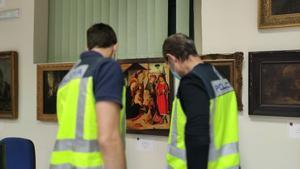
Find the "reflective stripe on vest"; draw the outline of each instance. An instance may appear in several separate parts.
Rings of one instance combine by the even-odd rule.
[[[104,169],[104,167],[79,167],[73,168],[75,167],[69,164],[63,164],[61,165],[51,165],[50,168],[53,169]]]
[[[59,89],[60,88],[67,84],[68,82],[77,78],[83,78],[83,76],[88,68],[88,65],[84,65],[78,66],[80,64],[81,60],[79,60],[68,73],[63,79],[60,83],[59,85]],[[79,67],[76,67],[77,66]]]
[[[178,148],[176,146],[168,145],[168,150],[169,154],[182,160],[186,161],[186,151]]]
[[[173,169],[173,167],[169,165],[168,165],[166,169]]]
[[[215,114],[217,111],[216,107],[219,106],[227,106],[225,110],[230,114],[234,113],[229,119],[234,120],[237,116],[237,112],[236,103],[234,91],[227,79],[222,78],[220,74],[213,68],[219,79],[211,82],[215,94],[215,98],[211,98],[210,103],[210,138],[211,142],[209,146],[208,169],[213,169],[217,168],[224,169],[239,169],[239,159],[238,140],[234,141],[234,139],[226,144],[222,141],[217,145],[215,143],[216,139],[214,135],[216,122],[215,121]],[[177,111],[182,109],[179,98],[175,98],[173,106],[172,123],[171,127],[171,131],[169,135],[168,148],[168,153],[167,157],[168,163],[167,169],[178,169],[187,168],[186,161],[186,153],[185,149],[178,148],[178,142],[177,137],[178,127],[183,128],[186,126],[184,125],[178,126],[177,120],[183,120],[178,117],[178,113],[182,113],[185,116],[184,112],[179,112]],[[230,100],[230,102],[233,102],[233,106],[229,107],[225,104],[224,99]],[[234,138],[234,134],[230,136],[230,134],[225,136],[229,136],[229,138]],[[183,164],[184,161],[185,165],[186,166],[178,165],[179,163]],[[223,118],[218,116],[217,119]],[[220,127],[221,126],[217,126],[219,131]],[[233,129],[234,133],[237,130]],[[173,156],[171,159],[169,155]],[[227,110],[231,108],[233,110]],[[231,121],[234,123],[236,121]],[[219,162],[223,160],[220,164]]]
[[[92,140],[74,139],[76,140],[70,139],[66,139],[64,140],[57,140],[54,147],[54,151],[68,151],[72,150],[76,152],[98,152],[100,149],[99,144],[97,140]]]
[[[240,168],[239,164],[238,166],[236,166],[228,168],[226,169],[240,169]]]

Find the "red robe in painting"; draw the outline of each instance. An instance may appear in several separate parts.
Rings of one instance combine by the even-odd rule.
[[[163,83],[165,82],[161,83],[158,83],[156,89],[157,93],[157,97],[156,99],[158,110],[160,115],[164,115],[168,114],[168,89],[169,91],[167,83]]]

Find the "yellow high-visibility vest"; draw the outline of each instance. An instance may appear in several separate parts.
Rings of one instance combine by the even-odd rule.
[[[93,76],[83,77],[88,68],[88,65],[76,65],[70,71],[63,79],[58,90],[57,101],[57,113],[59,129],[58,127],[57,137],[51,159],[51,169],[103,169],[104,164],[102,154],[97,140],[98,132],[96,116],[95,101],[93,89]],[[126,127],[125,126],[125,87],[123,87],[123,98],[122,102],[123,106],[120,116],[120,131],[124,141]]]
[[[210,113],[210,140],[208,162],[208,169],[239,169],[240,163],[240,157],[238,147],[238,113],[237,109],[236,96],[234,91],[227,79],[222,78],[221,76],[213,66],[212,68],[219,78],[220,79],[211,81],[201,70],[196,70],[192,71],[204,82],[206,88],[212,89],[214,95],[210,95],[210,107],[209,105]],[[168,144],[168,150],[167,159],[168,169],[187,169],[186,151],[185,144],[185,133],[186,117],[181,105],[180,100],[176,97],[173,103],[173,109]]]

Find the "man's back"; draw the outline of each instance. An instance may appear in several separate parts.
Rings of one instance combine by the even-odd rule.
[[[89,51],[82,53],[79,61],[64,78],[59,86],[57,100],[57,110],[59,126],[55,145],[51,160],[51,168],[103,168],[105,165],[105,169],[118,168],[122,169],[126,168],[124,144],[122,137],[125,130],[124,124],[125,114],[121,109],[124,103],[122,98],[124,81],[123,74],[120,67],[117,62],[111,59],[116,49],[116,37],[114,32],[110,26],[102,23],[93,25],[88,31],[88,45]]]

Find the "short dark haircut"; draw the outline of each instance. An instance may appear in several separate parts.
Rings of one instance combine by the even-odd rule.
[[[117,38],[115,33],[112,27],[107,24],[102,23],[98,23],[93,25],[87,30],[87,45],[89,50],[93,49],[94,47],[105,48],[109,47],[116,44],[117,42]]]
[[[163,46],[163,55],[166,60],[168,60],[167,55],[168,53],[173,55],[178,59],[181,61],[183,61],[187,60],[190,55],[194,56],[198,56],[197,51],[193,40],[186,35],[181,33],[177,33],[170,36],[164,41]]]

